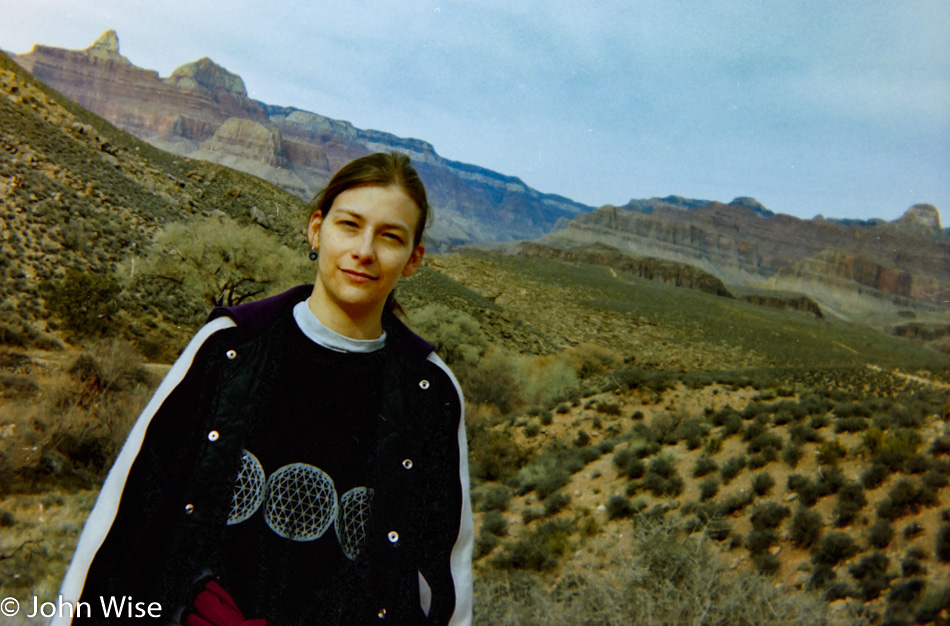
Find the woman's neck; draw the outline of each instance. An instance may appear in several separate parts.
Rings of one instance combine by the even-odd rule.
[[[332,331],[349,338],[359,340],[370,340],[379,338],[383,334],[382,321],[382,309],[369,311],[364,314],[357,314],[349,313],[330,301],[328,296],[317,285],[307,302],[308,308],[321,323]]]

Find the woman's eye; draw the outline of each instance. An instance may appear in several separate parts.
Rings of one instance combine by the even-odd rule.
[[[395,242],[402,243],[403,240],[402,237],[396,234],[392,233],[387,233],[383,236],[394,241]]]

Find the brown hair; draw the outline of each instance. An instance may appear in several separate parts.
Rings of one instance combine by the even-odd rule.
[[[401,188],[419,209],[420,214],[413,237],[413,248],[421,244],[430,213],[425,187],[407,155],[396,152],[389,153],[376,153],[355,159],[342,167],[322,190],[317,193],[309,206],[309,218],[318,213],[325,218],[337,196],[350,189],[363,186],[388,186],[395,185]],[[394,291],[389,294],[386,303],[386,310],[395,313],[406,313],[396,301]]]
[[[325,188],[316,194],[309,207],[310,218],[318,212],[325,218],[337,196],[350,189],[363,186],[388,186],[395,185],[401,188],[420,210],[420,216],[414,233],[413,246],[418,246],[422,241],[424,231],[430,214],[425,187],[411,163],[409,157],[403,153],[393,152],[389,153],[375,153],[350,161],[333,176]]]

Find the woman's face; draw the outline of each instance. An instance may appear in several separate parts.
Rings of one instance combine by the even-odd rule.
[[[417,270],[424,254],[424,245],[414,245],[413,239],[421,211],[399,186],[364,186],[352,188],[338,195],[324,217],[316,213],[311,219],[308,232],[311,245],[319,252],[315,295],[318,302],[333,309],[328,312],[331,318],[341,312],[354,322],[373,318],[378,326],[386,300],[400,276],[409,276]]]

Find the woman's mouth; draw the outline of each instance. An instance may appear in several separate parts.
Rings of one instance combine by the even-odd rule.
[[[350,280],[359,283],[364,283],[377,280],[377,277],[359,271],[342,269],[341,271],[348,276]]]

